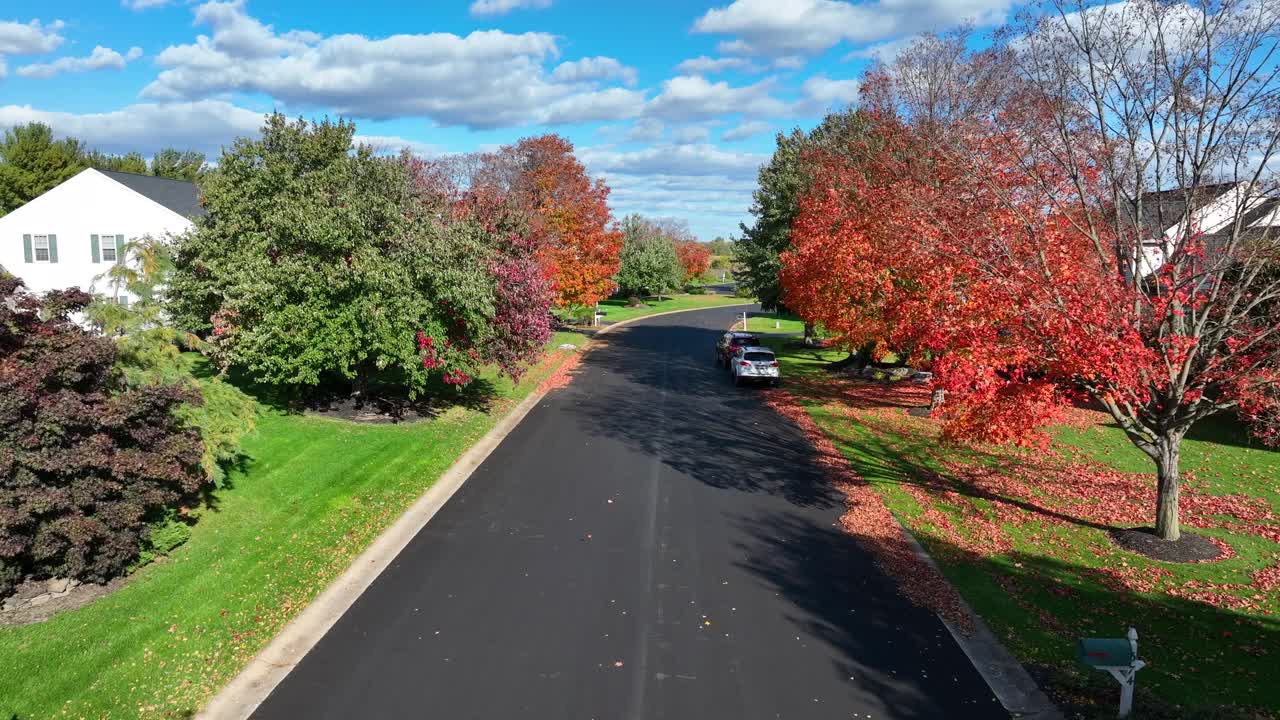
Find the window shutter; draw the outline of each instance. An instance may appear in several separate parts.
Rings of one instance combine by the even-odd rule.
[[[116,264],[124,264],[125,260],[125,251],[124,247],[125,237],[124,235],[117,235],[115,243],[116,251]]]
[[[34,263],[33,252],[32,238],[30,234],[23,234],[24,259],[25,263]]]
[[[100,263],[100,249],[99,236],[96,234],[91,234],[91,252],[92,262],[96,264]]]
[[[48,235],[49,249],[49,263],[58,263],[57,244],[57,237],[53,234]]]

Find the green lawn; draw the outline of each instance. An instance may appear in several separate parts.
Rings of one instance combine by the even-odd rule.
[[[660,298],[652,297],[644,299],[645,307],[635,308],[627,308],[627,299],[611,299],[600,302],[600,310],[607,313],[601,320],[602,324],[608,324],[664,312],[728,305],[742,305],[753,303],[750,299],[712,293],[699,295],[685,294],[667,295]]]
[[[46,623],[16,628],[0,628],[0,718],[178,718],[191,716],[388,525],[471,445],[569,356],[555,351],[517,386],[490,373],[496,396],[488,413],[454,406],[435,419],[404,425],[363,425],[260,408],[257,429],[244,443],[245,467],[230,474],[228,487],[216,493],[214,506],[202,509],[191,539],[170,557],[139,570],[125,588],[86,607],[57,615]],[[552,344],[584,342],[581,334],[558,332]]]
[[[1072,642],[1079,636],[1120,636],[1129,624],[1139,628],[1141,656],[1151,664],[1139,673],[1138,718],[1235,717],[1225,706],[1241,703],[1268,717],[1280,712],[1280,688],[1275,671],[1280,656],[1280,453],[1257,447],[1237,424],[1225,418],[1196,429],[1184,446],[1183,467],[1187,477],[1182,504],[1184,529],[1214,538],[1231,548],[1232,557],[1201,564],[1160,563],[1114,547],[1106,528],[1151,524],[1154,512],[1154,477],[1150,464],[1100,412],[1072,411],[1069,423],[1053,431],[1049,452],[991,448],[962,448],[941,444],[935,421],[908,416],[905,408],[927,404],[927,388],[909,383],[887,386],[828,378],[819,368],[841,353],[786,349],[776,340],[792,391],[860,474],[935,557],[958,590],[1058,698],[1088,717],[1114,717],[1116,685],[1105,673],[1083,670],[1074,662]]]
[[[804,333],[804,323],[799,319],[788,314],[777,315],[772,313],[759,313],[748,317],[747,331],[765,334],[772,333],[786,333],[791,334]],[[741,329],[740,321],[734,329]]]

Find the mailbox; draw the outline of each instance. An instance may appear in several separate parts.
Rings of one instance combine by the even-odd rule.
[[[1107,672],[1120,684],[1121,693],[1120,697],[1118,717],[1127,718],[1131,712],[1137,671],[1146,666],[1145,662],[1137,658],[1137,643],[1138,635],[1135,628],[1130,627],[1125,638],[1083,638],[1077,640],[1076,649],[1077,658],[1084,665]]]
[[[1096,668],[1111,667],[1129,667],[1136,659],[1132,643],[1127,638],[1085,638],[1077,640],[1077,657],[1080,662],[1090,667]]]

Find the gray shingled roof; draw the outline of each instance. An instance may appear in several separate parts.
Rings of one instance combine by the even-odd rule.
[[[206,210],[200,205],[198,187],[192,182],[111,170],[97,170],[102,174],[182,216],[192,218],[206,214]]]

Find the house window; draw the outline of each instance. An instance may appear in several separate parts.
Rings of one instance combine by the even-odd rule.
[[[105,234],[100,236],[101,258],[103,262],[116,262],[117,258],[116,236],[114,234],[110,235]]]
[[[46,235],[35,235],[33,238],[34,262],[50,262],[50,250],[49,237]]]

